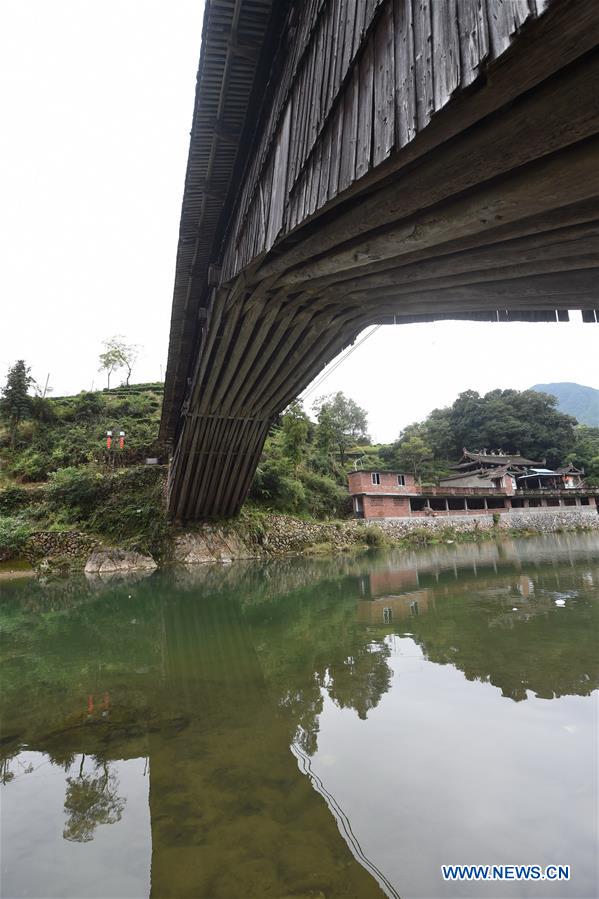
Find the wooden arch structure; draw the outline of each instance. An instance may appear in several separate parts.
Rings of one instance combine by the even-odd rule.
[[[599,7],[594,0],[276,0],[207,0],[179,241],[161,437],[172,446],[169,513],[179,521],[233,515],[244,501],[272,420],[366,325],[451,319],[564,321],[570,309],[582,309],[584,321],[597,321],[599,112],[596,85],[599,81]]]

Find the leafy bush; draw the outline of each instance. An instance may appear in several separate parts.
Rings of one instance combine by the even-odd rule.
[[[41,423],[52,423],[56,421],[58,417],[55,408],[50,399],[39,396],[35,396],[31,398],[31,416],[34,421]]]
[[[25,488],[17,486],[10,486],[0,491],[0,515],[9,515],[13,512],[18,511],[28,504],[30,497],[29,493]]]
[[[0,558],[8,559],[17,557],[22,552],[31,533],[29,526],[20,517],[0,517]]]
[[[169,528],[165,510],[163,473],[157,468],[140,467],[133,469],[124,469],[104,478],[101,499],[95,506],[86,523],[86,528],[117,543],[142,552],[149,552],[156,557],[164,555]]]
[[[305,491],[305,507],[307,512],[316,517],[339,517],[348,515],[351,511],[351,502],[347,489],[341,486],[328,476],[314,472],[302,471],[299,475]]]
[[[73,415],[75,419],[84,419],[97,418],[103,413],[105,406],[105,401],[101,394],[90,392],[82,392],[74,398],[72,405]]]
[[[281,511],[302,511],[305,503],[305,492],[302,483],[294,477],[292,467],[288,460],[280,459],[266,459],[258,467],[250,493],[250,498],[267,505],[271,508]]]
[[[12,473],[26,482],[39,482],[45,480],[48,474],[48,458],[40,452],[35,451],[33,448],[28,448],[19,454],[12,465]]]
[[[71,518],[75,521],[88,516],[102,498],[106,489],[106,485],[102,475],[90,468],[84,468],[66,467],[51,474],[49,483],[46,489],[46,500],[50,509],[69,511]]]
[[[387,545],[389,541],[384,531],[378,525],[369,525],[365,528],[364,539],[366,544],[370,547],[381,547]]]

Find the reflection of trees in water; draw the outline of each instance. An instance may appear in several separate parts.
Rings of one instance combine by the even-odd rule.
[[[327,688],[331,699],[341,708],[354,708],[360,719],[366,719],[368,711],[377,706],[383,694],[388,691],[392,675],[387,662],[390,653],[389,647],[383,642],[359,644],[354,653],[343,659],[341,663],[334,663],[329,667]]]
[[[74,842],[90,842],[93,838],[95,829],[98,825],[117,823],[121,819],[126,800],[118,795],[119,781],[115,774],[110,772],[107,762],[96,761],[94,773],[83,774],[83,769],[85,758],[83,754],[78,775],[74,777],[67,777],[67,786],[64,809],[68,817],[63,832],[63,839]]]
[[[502,695],[516,701],[526,700],[528,692],[547,699],[568,695],[588,695],[599,686],[599,657],[597,653],[597,634],[599,630],[599,605],[596,586],[599,582],[597,567],[556,565],[536,569],[531,566],[509,574],[504,571],[499,576],[488,572],[468,581],[462,578],[451,585],[445,577],[435,587],[435,613],[412,620],[409,627],[425,656],[431,662],[453,665],[463,672],[467,680],[487,682],[501,689]],[[566,608],[556,607],[556,598],[565,597]]]
[[[314,755],[318,747],[319,717],[323,708],[323,696],[325,691],[338,707],[344,709],[354,709],[360,719],[365,720],[369,711],[377,707],[382,697],[390,687],[391,673],[388,663],[390,648],[383,642],[370,643],[356,635],[350,655],[345,655],[346,645],[342,643],[330,656],[330,664],[325,668],[312,673],[308,684],[301,684],[301,678],[294,678],[299,684],[294,688],[285,692],[278,705],[289,717],[294,732],[291,742],[298,744],[307,755]],[[289,678],[294,677],[294,672],[290,671]]]
[[[369,643],[367,635],[357,633],[352,641],[351,654],[347,655],[347,644],[342,641],[328,654],[329,664],[311,673],[308,683],[302,683],[298,672],[288,671],[288,677],[294,679],[298,686],[285,692],[279,704],[288,716],[294,731],[291,742],[295,743],[308,755],[314,755],[318,747],[319,717],[323,708],[323,697],[326,692],[332,701],[340,708],[354,709],[360,719],[365,720],[369,711],[377,706],[390,687],[391,673],[388,663],[390,648],[383,642]]]
[[[5,757],[0,764],[0,780],[3,785],[5,785],[9,783],[13,780],[15,776],[14,772],[10,768],[10,759]]]
[[[353,708],[362,719],[377,705],[391,684],[385,635],[404,629],[400,621],[382,621],[367,626],[356,618],[356,600],[367,602],[369,574],[384,575],[385,589],[392,591],[396,571],[399,594],[413,556],[419,587],[434,596],[436,608],[410,620],[410,630],[430,661],[458,666],[470,680],[488,680],[514,699],[525,698],[528,689],[540,696],[587,695],[599,682],[596,642],[599,606],[594,600],[599,574],[587,540],[582,541],[578,560],[574,538],[564,547],[557,546],[551,563],[515,565],[510,561],[496,564],[491,555],[505,550],[504,544],[467,546],[468,569],[439,567],[439,558],[462,560],[462,548],[443,547],[424,553],[395,553],[319,563],[302,559],[224,567],[214,565],[191,572],[160,573],[130,589],[112,585],[94,593],[81,578],[48,588],[13,589],[0,610],[5,656],[1,702],[5,736],[0,758],[13,755],[24,745],[40,745],[62,766],[73,752],[101,753],[111,733],[126,734],[129,752],[138,752],[136,741],[148,725],[166,727],[182,717],[182,696],[195,684],[202,687],[189,715],[215,716],[220,708],[236,709],[242,687],[245,709],[262,706],[253,681],[264,681],[286,721],[290,742],[296,740],[307,754],[316,752],[323,697],[328,696],[341,708]],[[109,690],[113,699],[110,718],[90,721],[84,695]],[[215,678],[235,687],[230,704],[223,704],[214,687]],[[568,597],[567,608],[556,611],[556,594]],[[530,556],[539,542],[531,540],[527,550]],[[31,615],[32,596],[40,604]]]

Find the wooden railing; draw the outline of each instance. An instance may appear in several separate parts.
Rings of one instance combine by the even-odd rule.
[[[415,488],[418,494],[425,496],[482,496],[486,495],[499,496],[507,496],[509,495],[505,488],[483,487],[460,487],[424,486],[419,488]]]

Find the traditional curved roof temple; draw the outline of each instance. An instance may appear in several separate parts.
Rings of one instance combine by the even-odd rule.
[[[447,319],[565,321],[570,309],[582,309],[585,322],[599,321],[597,286],[599,215],[598,150],[599,5],[593,0],[295,0],[207,0],[181,220],[161,434],[173,450],[169,481],[169,511],[179,521],[235,514],[247,494],[271,420],[367,325]]]

